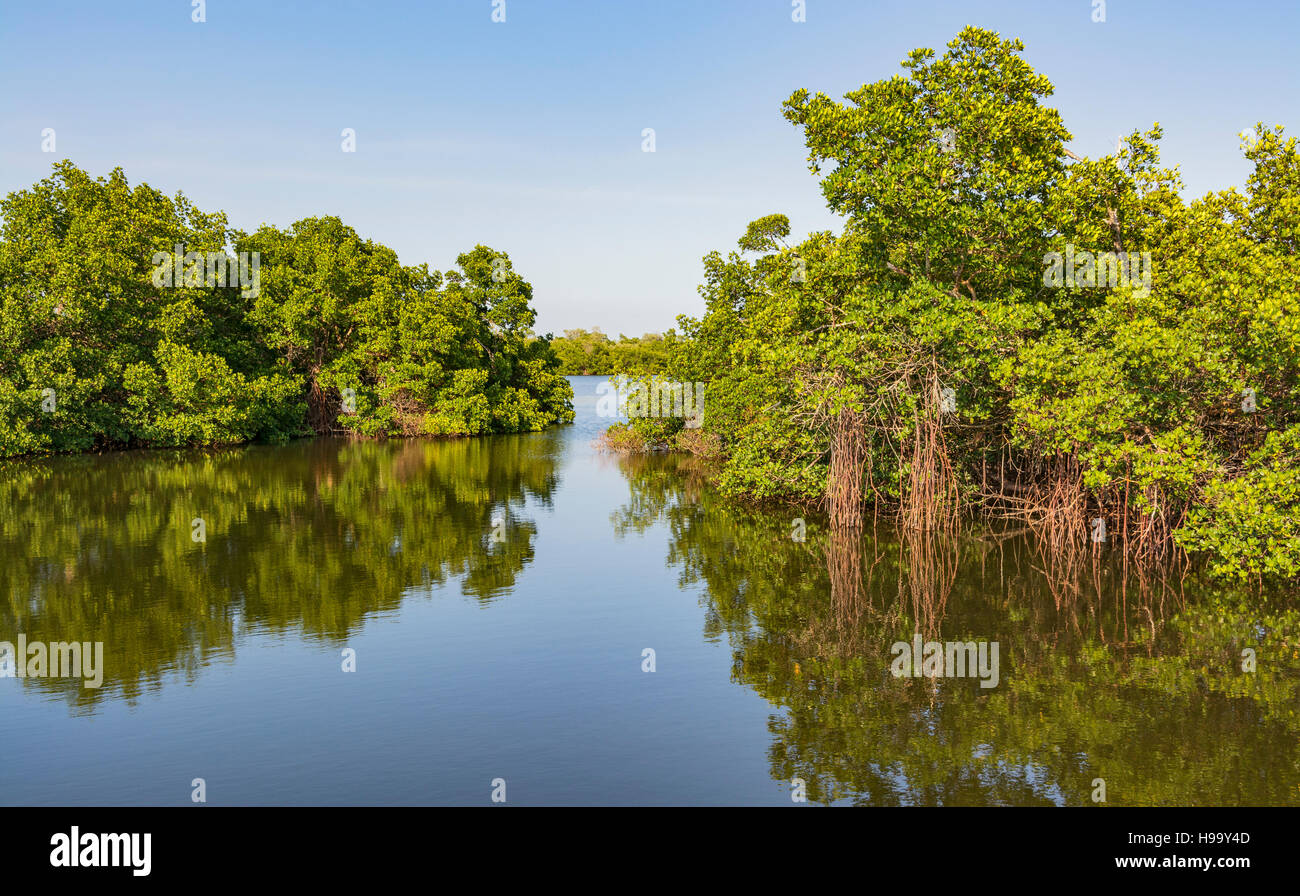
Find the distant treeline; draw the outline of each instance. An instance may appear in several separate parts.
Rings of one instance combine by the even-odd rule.
[[[552,347],[560,360],[562,372],[566,375],[576,375],[656,374],[666,371],[672,351],[677,339],[675,331],[671,330],[664,334],[646,334],[639,338],[620,335],[618,341],[613,341],[596,327],[590,331],[583,329],[564,330],[564,336],[553,338]]]
[[[447,273],[400,264],[394,250],[362,237],[336,217],[305,218],[282,230],[266,224],[251,234],[231,229],[223,213],[203,213],[181,194],[171,199],[145,184],[131,188],[120,168],[98,180],[64,160],[49,178],[0,201],[0,456],[124,447],[214,445],[337,431],[369,435],[452,435],[536,430],[572,419],[572,393],[548,338],[533,337],[532,287],[514,271],[506,254],[481,245],[461,255]]]

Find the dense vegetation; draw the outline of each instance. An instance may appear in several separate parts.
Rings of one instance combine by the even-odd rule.
[[[579,329],[565,330],[563,336],[553,338],[552,346],[561,363],[561,372],[566,375],[638,375],[663,373],[667,368],[676,342],[676,332],[671,330],[664,334],[646,334],[640,338],[621,335],[615,342],[597,328],[590,331]]]
[[[182,194],[170,199],[147,185],[129,186],[121,169],[97,180],[64,160],[49,178],[0,202],[0,456],[135,446],[215,445],[337,431],[369,435],[445,435],[529,431],[572,419],[571,392],[547,337],[533,338],[532,287],[512,270],[508,256],[481,245],[457,258],[457,269],[445,273],[401,265],[394,251],[362,237],[335,217],[309,218],[282,230],[267,225],[250,234],[230,229],[224,214],[199,212]],[[246,262],[212,277],[212,257]],[[171,263],[176,248],[209,257]]]
[[[682,430],[682,420],[633,419],[627,431],[670,445],[680,438],[721,456],[720,483],[733,496],[825,503],[835,524],[855,529],[867,508],[893,512],[912,530],[944,530],[975,510],[1021,518],[1059,544],[1085,545],[1104,520],[1106,537],[1150,558],[1204,550],[1220,575],[1247,580],[1300,578],[1300,160],[1295,139],[1259,124],[1242,142],[1253,169],[1245,185],[1184,202],[1177,170],[1161,167],[1159,126],[1132,134],[1113,156],[1078,158],[1057,111],[1043,104],[1053,87],[1020,57],[1021,43],[968,27],[940,55],[917,49],[903,64],[904,74],[851,91],[845,104],[799,89],[785,102],[784,113],[803,132],[828,205],[846,218],[842,233],[820,232],[793,246],[787,217],[777,213],[751,223],[736,252],[705,257],[705,316],[683,319],[668,376],[709,383],[703,429]],[[1123,270],[1101,267],[1106,252]]]
[[[845,226],[791,243],[789,219],[776,213],[750,223],[735,252],[705,256],[705,314],[664,335],[614,341],[598,331],[535,338],[531,289],[500,252],[478,245],[446,273],[400,265],[395,253],[328,217],[248,233],[146,185],[130,188],[120,170],[98,181],[64,161],[49,178],[0,202],[0,456],[124,446],[213,445],[336,431],[377,436],[531,431],[573,418],[565,374],[598,373],[709,383],[703,427],[687,430],[684,419],[640,418],[612,430],[609,443],[622,447],[673,445],[717,458],[723,491],[744,498],[823,504],[838,527],[858,529],[867,510],[894,513],[911,530],[945,530],[974,512],[1020,518],[1057,544],[1078,546],[1100,536],[1150,558],[1203,552],[1218,575],[1243,580],[1300,581],[1300,153],[1281,128],[1258,125],[1242,142],[1253,169],[1244,186],[1184,201],[1178,171],[1161,165],[1159,125],[1131,135],[1112,156],[1079,158],[1057,111],[1044,104],[1053,86],[1021,58],[1022,44],[969,27],[941,55],[917,49],[897,76],[849,92],[844,103],[799,89],[784,103],[784,115],[802,130],[825,197]],[[158,286],[158,253],[187,251],[256,258],[254,287],[176,272],[176,286]]]

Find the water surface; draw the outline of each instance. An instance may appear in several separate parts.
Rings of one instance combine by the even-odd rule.
[[[32,460],[0,466],[0,640],[104,642],[106,675],[99,690],[77,680],[0,678],[0,804],[190,804],[193,779],[205,779],[208,804],[488,804],[499,777],[511,804],[794,804],[791,781],[798,778],[813,804],[1092,804],[1102,778],[1108,804],[1300,804],[1300,628],[1295,611],[1271,600],[1163,576],[1125,576],[1107,553],[1080,559],[1045,556],[1026,533],[980,531],[959,539],[915,540],[880,527],[859,539],[831,538],[811,515],[806,542],[791,540],[793,513],[748,511],[719,499],[694,461],[667,455],[622,459],[597,452],[596,377],[573,378],[577,423],[540,434],[445,441],[311,441],[208,452],[139,452]],[[983,689],[975,678],[897,678],[890,673],[892,643],[923,638],[999,643],[999,685]],[[1257,671],[1241,671],[1245,649],[1257,652]],[[356,672],[343,672],[343,651],[355,651]]]

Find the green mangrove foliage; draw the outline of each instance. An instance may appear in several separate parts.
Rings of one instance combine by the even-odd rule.
[[[171,199],[145,184],[131,188],[120,168],[98,180],[64,160],[50,177],[0,203],[0,456],[138,446],[224,445],[338,430],[370,435],[447,435],[532,431],[572,419],[571,392],[547,337],[533,337],[532,287],[513,270],[507,255],[481,245],[457,258],[457,269],[444,273],[402,265],[393,250],[361,237],[335,217],[305,219],[284,230],[265,225],[250,235],[230,228],[224,213],[203,214],[181,194]]]
[[[641,337],[629,337],[622,335],[615,342],[597,328],[590,331],[579,329],[565,330],[563,336],[552,339],[552,346],[561,363],[561,372],[566,375],[639,375],[660,373],[667,369],[677,337],[673,329],[662,335],[649,333]]]
[[[1160,126],[1132,134],[1114,155],[1085,160],[1066,149],[1070,136],[1055,110],[1043,104],[1053,87],[1021,58],[1022,43],[969,27],[941,55],[918,49],[903,63],[904,74],[851,91],[843,103],[799,90],[785,102],[785,116],[802,129],[828,205],[846,219],[841,233],[820,232],[792,245],[788,218],[777,213],[751,223],[736,252],[704,258],[704,316],[682,319],[667,376],[709,382],[703,430],[690,438],[720,455],[723,490],[753,498],[822,503],[839,526],[860,527],[865,508],[892,511],[912,530],[943,530],[974,509],[1022,518],[1061,544],[1100,535],[1145,556],[1169,555],[1183,548],[1210,553],[1217,573],[1254,581],[1300,575],[1300,482],[1295,464],[1300,430],[1300,158],[1294,138],[1259,124],[1242,142],[1253,170],[1245,185],[1184,202],[1178,173],[1159,162]],[[658,421],[631,422],[660,445],[681,440]]]

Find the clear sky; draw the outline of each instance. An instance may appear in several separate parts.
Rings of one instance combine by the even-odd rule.
[[[1113,151],[1117,136],[1158,121],[1165,127],[1164,160],[1180,165],[1189,196],[1242,183],[1247,173],[1236,134],[1260,120],[1300,133],[1300,4],[1294,0],[1109,0],[1104,23],[1093,23],[1093,0],[908,2],[806,0],[806,22],[793,22],[791,0],[505,0],[506,22],[493,23],[493,0],[208,1],[205,23],[191,22],[191,0],[0,0],[0,193],[31,185],[62,157],[100,177],[114,167],[169,194],[181,189],[203,210],[226,210],[233,226],[246,229],[329,213],[397,251],[403,262],[450,268],[456,255],[480,242],[509,253],[516,269],[534,284],[540,332],[587,326],[633,335],[672,327],[677,313],[699,314],[700,257],[712,249],[729,250],[751,219],[778,211],[788,214],[795,233],[838,227],[806,166],[801,135],[780,114],[781,102],[799,87],[836,96],[892,74],[911,48],[942,46],[968,23],[1024,39],[1027,59],[1057,85],[1054,98],[1081,156]],[[357,152],[341,152],[342,129],[355,128]],[[56,153],[41,152],[43,128],[56,129]],[[642,152],[642,129],[655,129],[655,153]]]

